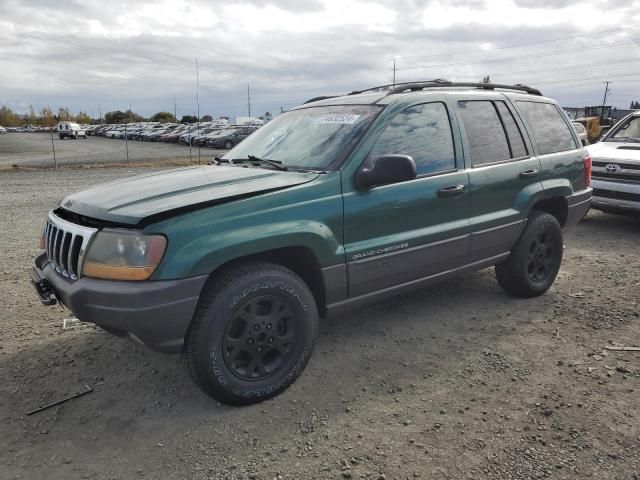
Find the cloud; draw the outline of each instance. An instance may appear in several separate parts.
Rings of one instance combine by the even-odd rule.
[[[160,110],[172,110],[175,95],[179,115],[195,112],[196,85],[195,58],[199,64],[201,113],[246,115],[246,88],[251,83],[252,111],[262,112],[291,107],[315,95],[336,94],[392,81],[392,59],[396,58],[398,81],[443,77],[459,80],[479,80],[487,74],[495,81],[536,85],[565,102],[594,103],[601,94],[603,77],[638,72],[640,51],[630,40],[640,38],[640,29],[625,28],[640,23],[640,2],[587,2],[526,5],[526,0],[449,0],[379,0],[374,2],[329,0],[302,2],[283,0],[265,3],[254,0],[229,0],[225,2],[166,0],[154,2],[97,1],[25,2],[11,0],[2,2],[4,15],[0,18],[0,100],[23,111],[32,103],[37,110],[47,103],[55,108],[65,105],[89,112],[131,108],[148,115]],[[628,106],[627,95],[634,94],[630,77],[612,78],[612,99]],[[579,83],[579,79],[602,75],[602,80]],[[569,52],[546,56],[536,55],[565,50]],[[591,36],[602,29],[615,31]]]

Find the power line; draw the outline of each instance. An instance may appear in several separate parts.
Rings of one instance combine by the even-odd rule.
[[[640,28],[640,26],[633,26],[629,27],[624,27],[582,34],[560,37],[553,39],[527,43],[511,45],[486,49],[466,50],[466,51],[437,54],[422,56],[399,57],[402,59],[412,59],[419,58],[423,59],[457,55],[461,55],[477,53],[482,53],[490,51],[495,51],[543,44],[556,42],[558,41],[570,39],[587,37],[606,33],[619,32],[625,30],[636,29]]]
[[[615,46],[624,45],[634,41],[640,41],[640,39],[630,39],[623,42],[617,42],[605,45],[598,45],[590,47],[585,47],[561,50],[550,51],[531,54],[493,59],[488,59],[469,62],[462,62],[441,64],[429,65],[420,65],[412,67],[406,67],[405,70],[410,70],[430,68],[442,68],[456,66],[467,66],[476,64],[497,63],[505,62],[522,59],[535,58],[539,58],[567,53],[581,52],[598,49],[606,48],[610,48]]]

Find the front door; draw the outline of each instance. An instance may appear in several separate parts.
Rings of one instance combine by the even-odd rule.
[[[411,155],[417,165],[417,176],[415,180],[360,191],[355,188],[353,178],[343,178],[344,212],[344,232],[350,297],[355,297],[430,276],[463,264],[469,248],[468,227],[468,178],[455,141],[448,107],[443,102],[432,102],[411,106],[392,117],[374,144],[366,161],[374,162],[376,157],[387,154]]]

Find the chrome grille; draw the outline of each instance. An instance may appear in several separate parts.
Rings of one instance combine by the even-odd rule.
[[[45,227],[44,234],[46,254],[48,259],[57,273],[71,280],[77,280],[81,275],[82,265],[87,248],[90,242],[97,231],[97,229],[86,227],[69,222],[58,217],[52,212],[50,212]]]

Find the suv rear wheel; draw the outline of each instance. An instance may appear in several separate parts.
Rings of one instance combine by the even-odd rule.
[[[533,211],[522,235],[505,262],[495,267],[496,276],[499,284],[507,292],[517,297],[528,298],[538,296],[547,291],[553,283],[557,275],[562,261],[563,249],[562,229],[557,219],[549,213],[538,211]]]
[[[318,328],[318,313],[314,297],[305,282],[293,272],[277,264],[262,262],[240,264],[213,278],[203,290],[187,337],[185,350],[187,363],[192,376],[201,389],[219,401],[236,405],[242,405],[260,402],[279,394],[292,384],[305,367],[313,350]]]

